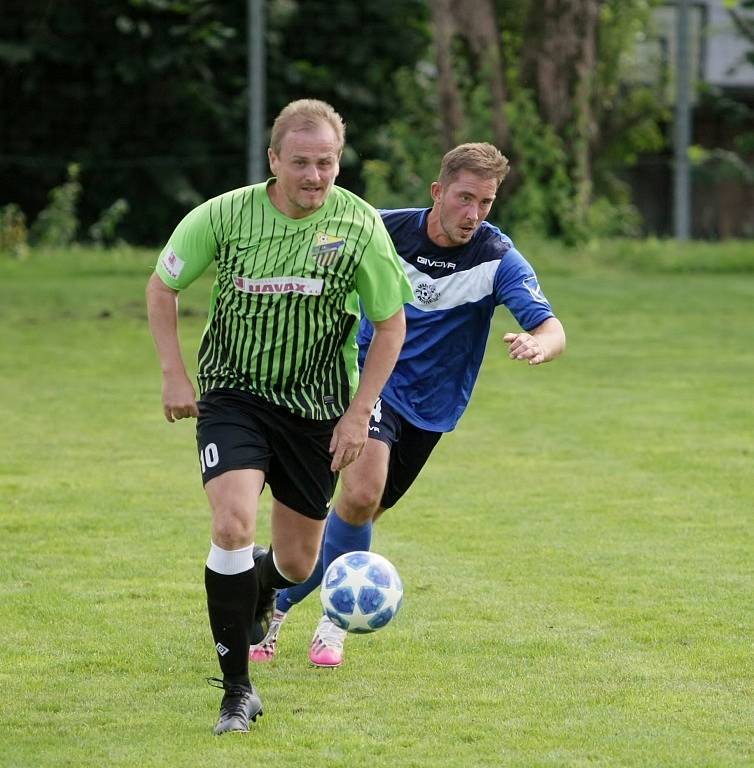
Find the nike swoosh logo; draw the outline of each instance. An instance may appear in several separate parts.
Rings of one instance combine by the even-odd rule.
[[[258,248],[260,244],[255,244],[253,245],[242,246],[240,245],[236,245],[236,252],[243,252],[254,248]]]

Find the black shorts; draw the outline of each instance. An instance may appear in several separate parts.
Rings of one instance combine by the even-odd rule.
[[[229,470],[252,468],[262,470],[275,499],[307,517],[320,520],[326,518],[338,475],[330,470],[332,456],[328,450],[337,419],[319,421],[305,418],[244,391],[233,389],[215,389],[204,394],[198,404],[197,439],[203,483]]]
[[[385,509],[392,507],[406,493],[417,477],[443,433],[425,430],[413,425],[380,398],[373,409],[369,427],[369,438],[378,440],[388,445],[390,452],[387,480],[380,506]]]

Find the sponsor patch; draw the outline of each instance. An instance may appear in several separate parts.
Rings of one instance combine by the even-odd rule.
[[[321,278],[317,279],[291,276],[255,279],[242,276],[233,276],[233,283],[237,290],[252,294],[278,294],[297,293],[307,295],[321,295],[324,282]]]
[[[168,249],[162,254],[161,261],[163,267],[169,276],[175,279],[179,277],[185,265],[185,261],[179,258],[172,247],[168,245]]]
[[[314,240],[314,244],[310,249],[310,255],[319,266],[323,267],[327,267],[333,264],[338,257],[345,244],[345,240],[341,237],[329,235],[323,232],[316,232]]]
[[[523,283],[535,301],[542,303],[548,303],[540,287],[536,275],[523,279]]]
[[[218,653],[221,657],[224,657],[229,651],[229,649],[220,643],[218,642],[215,647]]]

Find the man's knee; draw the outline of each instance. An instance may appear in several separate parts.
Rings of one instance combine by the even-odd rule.
[[[248,470],[241,472],[228,472],[206,482],[205,489],[212,512],[212,538],[218,546],[227,549],[236,549],[249,545],[255,536],[257,503],[259,482],[254,474]]]
[[[364,525],[370,521],[378,509],[382,495],[382,489],[374,485],[361,484],[354,487],[345,487],[336,505],[337,515],[346,522],[353,525]]]
[[[235,500],[231,497],[223,498],[214,499],[212,506],[212,537],[216,544],[224,548],[233,549],[246,546],[252,541],[255,532],[254,517],[253,512],[248,508],[248,504]]]
[[[301,583],[307,580],[313,571],[317,560],[318,550],[313,553],[309,552],[302,552],[297,555],[293,553],[283,553],[275,552],[275,561],[277,569],[284,578],[294,583]]]

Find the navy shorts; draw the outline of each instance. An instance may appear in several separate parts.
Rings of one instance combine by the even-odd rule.
[[[338,475],[330,470],[332,456],[329,452],[329,446],[337,419],[321,420],[307,419],[245,391],[233,389],[215,389],[204,394],[198,403],[197,439],[203,483],[230,470],[251,468],[262,470],[275,499],[309,518],[320,520],[327,516]]]
[[[409,422],[381,398],[375,404],[370,421],[369,430],[369,438],[378,440],[388,445],[390,452],[387,480],[380,506],[385,509],[392,507],[406,493],[417,477],[443,433],[425,430],[415,426]]]

